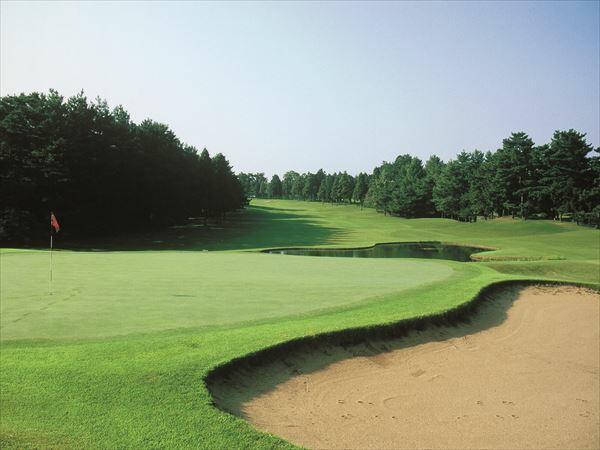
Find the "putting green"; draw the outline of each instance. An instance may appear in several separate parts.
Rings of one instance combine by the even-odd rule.
[[[450,277],[461,266],[441,261],[360,259],[302,258],[253,253],[185,252],[53,252],[54,274],[53,295],[48,294],[48,278],[49,256],[47,252],[11,252],[1,255],[2,273],[1,336],[3,340],[22,339],[80,339],[182,328],[224,325],[294,315],[337,307],[380,298],[387,295]]]

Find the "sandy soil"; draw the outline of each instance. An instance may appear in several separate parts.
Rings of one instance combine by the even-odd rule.
[[[211,388],[218,404],[223,408],[244,417],[258,428],[308,448],[492,448],[515,449],[526,448],[583,449],[600,448],[599,390],[600,328],[600,302],[597,292],[575,287],[545,287],[509,288],[483,305],[470,324],[424,330],[392,342],[368,342],[360,346],[319,348],[300,354],[291,354],[282,360],[254,369],[249,373],[239,373]]]

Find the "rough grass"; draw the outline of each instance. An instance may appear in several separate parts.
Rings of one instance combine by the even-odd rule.
[[[579,281],[593,283],[600,283],[600,266],[597,261],[570,261],[566,262],[560,261],[537,261],[535,262],[506,262],[486,263],[485,265],[505,274],[516,274],[534,277],[537,276],[543,276],[552,279],[570,281]]]
[[[69,269],[57,275],[56,303],[36,290],[44,264],[33,260],[48,255],[3,251],[0,260],[2,276],[2,304],[9,301],[8,323],[2,314],[2,350],[0,354],[0,447],[153,448],[157,447],[246,448],[292,447],[279,439],[257,431],[244,421],[216,409],[202,380],[211,369],[239,357],[295,339],[350,329],[362,329],[446,312],[471,300],[488,284],[510,279],[547,278],[597,282],[598,231],[567,224],[537,221],[525,222],[504,220],[465,224],[436,219],[407,220],[387,217],[351,206],[335,206],[288,201],[260,201],[247,212],[233,218],[220,229],[184,228],[157,235],[132,236],[127,242],[130,251],[104,253],[62,252],[56,261]],[[499,248],[490,254],[521,257],[561,256],[565,260],[523,262],[481,263],[431,262],[438,272],[448,271],[442,278],[427,278],[424,269],[413,286],[406,283],[417,276],[402,273],[427,261],[368,260],[370,271],[357,260],[334,259],[239,253],[243,250],[282,246],[365,246],[380,242],[421,240],[459,242]],[[150,240],[154,250],[180,248],[186,251],[137,252]],[[213,288],[222,294],[207,302],[199,291]],[[187,249],[237,250],[224,253],[196,253]],[[114,248],[118,241],[93,243],[95,248]],[[172,295],[196,295],[195,301]],[[309,307],[296,305],[309,298]],[[20,316],[9,316],[21,306]],[[359,294],[344,302],[353,290]]]

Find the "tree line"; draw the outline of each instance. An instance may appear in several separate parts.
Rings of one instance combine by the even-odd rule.
[[[263,173],[253,174],[240,173],[239,177],[247,196],[309,200],[337,203],[348,202],[372,207],[385,214],[407,217],[444,217],[464,221],[475,221],[478,217],[489,218],[507,215],[523,218],[571,219],[581,223],[600,225],[600,149],[595,149],[586,141],[585,134],[572,130],[557,130],[548,144],[536,145],[526,133],[518,132],[503,140],[501,147],[494,152],[466,151],[459,153],[455,159],[445,162],[433,154],[424,164],[419,158],[407,154],[398,156],[393,162],[384,162],[369,174],[363,173],[353,176],[343,172],[328,174],[321,170],[315,173],[286,172],[281,180],[277,174],[267,181]]]
[[[76,235],[113,234],[121,231],[160,227],[178,223],[190,217],[222,218],[226,212],[241,208],[246,202],[243,189],[226,158],[220,153],[211,157],[206,149],[199,152],[195,147],[182,143],[167,125],[147,119],[138,124],[134,123],[125,109],[120,106],[110,109],[106,102],[100,99],[90,102],[83,93],[65,99],[52,89],[47,95],[43,92],[0,97],[0,188],[2,192],[0,208],[0,239],[6,241],[38,240],[48,232],[49,211],[54,211],[64,231]]]

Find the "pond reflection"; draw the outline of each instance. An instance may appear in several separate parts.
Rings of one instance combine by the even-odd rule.
[[[305,256],[334,257],[369,258],[422,258],[451,260],[465,262],[472,261],[470,255],[487,250],[483,248],[436,242],[408,242],[404,243],[391,243],[377,244],[372,247],[365,248],[345,249],[289,248],[291,249],[274,249],[264,250],[265,253]]]

